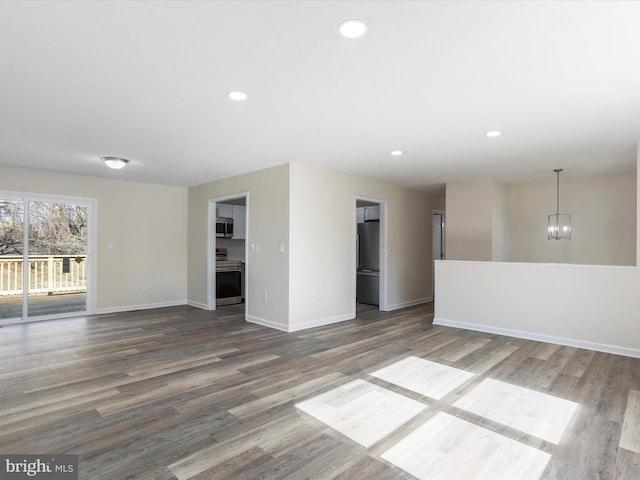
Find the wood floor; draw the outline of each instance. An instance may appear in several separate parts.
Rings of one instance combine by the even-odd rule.
[[[386,479],[441,478],[640,479],[640,360],[597,352],[432,325],[433,306],[427,305],[386,313],[363,306],[354,321],[288,334],[244,322],[242,306],[223,307],[212,313],[186,306],[2,327],[0,331],[0,454],[78,454],[81,480],[167,479]]]

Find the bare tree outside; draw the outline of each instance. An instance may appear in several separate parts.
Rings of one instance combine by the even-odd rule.
[[[40,202],[30,202],[29,254],[34,255],[86,255],[87,235],[87,207],[69,204]],[[0,200],[0,255],[23,255],[24,212],[22,202],[6,200]]]
[[[24,216],[23,203],[20,201],[0,200],[0,255],[22,255],[23,251],[23,236]]]
[[[82,206],[58,203],[30,202],[29,231],[29,255],[85,255],[87,243],[87,208]]]
[[[25,277],[28,281],[28,316],[84,310],[86,303],[86,264],[88,228],[88,207],[71,203],[34,201],[28,201],[28,260],[24,262],[25,204],[22,200],[0,199],[0,318],[19,318],[22,314]],[[28,273],[23,269],[28,267]]]

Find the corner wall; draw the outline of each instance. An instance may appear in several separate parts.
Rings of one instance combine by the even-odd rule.
[[[257,245],[257,251],[247,253],[246,284],[247,289],[246,308],[247,320],[282,330],[288,330],[289,308],[289,255],[279,253],[279,243],[288,243],[289,233],[289,165],[275,167],[208,183],[190,188],[188,194],[188,298],[191,305],[207,308],[207,288],[214,288],[207,285],[207,256],[216,252],[207,252],[207,238],[216,233],[207,231],[209,199],[248,192],[247,205],[247,231],[245,243]]]
[[[388,249],[387,254],[387,310],[431,301],[432,283],[432,209],[442,207],[444,199],[350,175],[298,163],[291,163],[190,188],[189,193],[188,283],[189,303],[203,308],[207,303],[207,206],[210,199],[248,192],[247,209],[247,244],[259,245],[259,253],[249,251],[247,261],[247,320],[286,331],[293,331],[355,318],[355,200],[356,196],[372,198],[387,202]]]

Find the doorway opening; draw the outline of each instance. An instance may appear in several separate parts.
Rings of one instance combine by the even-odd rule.
[[[223,307],[243,308],[246,314],[248,285],[247,279],[248,265],[247,244],[246,240],[248,236],[248,192],[221,197],[209,200],[207,246],[208,244],[207,293],[207,309],[212,310]]]
[[[356,197],[355,203],[356,213],[355,236],[355,294],[356,312],[373,309],[385,311],[387,305],[386,278],[386,243],[387,239],[386,230],[386,201],[362,197]]]
[[[445,254],[446,248],[446,215],[444,211],[440,210],[433,210],[432,221],[432,232],[433,236],[432,247],[432,296],[435,296],[435,260],[444,260],[446,256]]]
[[[95,199],[49,196],[12,192],[0,192],[0,325],[50,319],[88,314],[95,311],[95,284],[92,258],[95,251]]]

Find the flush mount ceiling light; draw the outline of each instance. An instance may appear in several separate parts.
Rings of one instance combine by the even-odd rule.
[[[395,150],[390,152],[392,156],[399,156],[403,154],[404,153],[400,150]]]
[[[128,162],[129,164],[129,160],[123,158],[115,157],[101,157],[101,159],[109,168],[117,170],[122,169]]]
[[[239,91],[231,91],[227,93],[227,94],[230,99],[237,101],[243,101],[247,99],[247,94],[243,92]]]
[[[571,238],[571,214],[559,214],[559,175],[564,169],[555,169],[557,177],[557,208],[555,214],[548,215],[548,240],[552,239],[557,240],[565,239],[570,240]]]
[[[338,29],[341,35],[347,38],[357,38],[362,36],[366,31],[366,25],[363,21],[356,19],[350,19],[346,20],[339,24]]]
[[[486,134],[487,137],[496,137],[501,135],[503,133],[500,131],[494,130],[492,131],[488,131]]]

